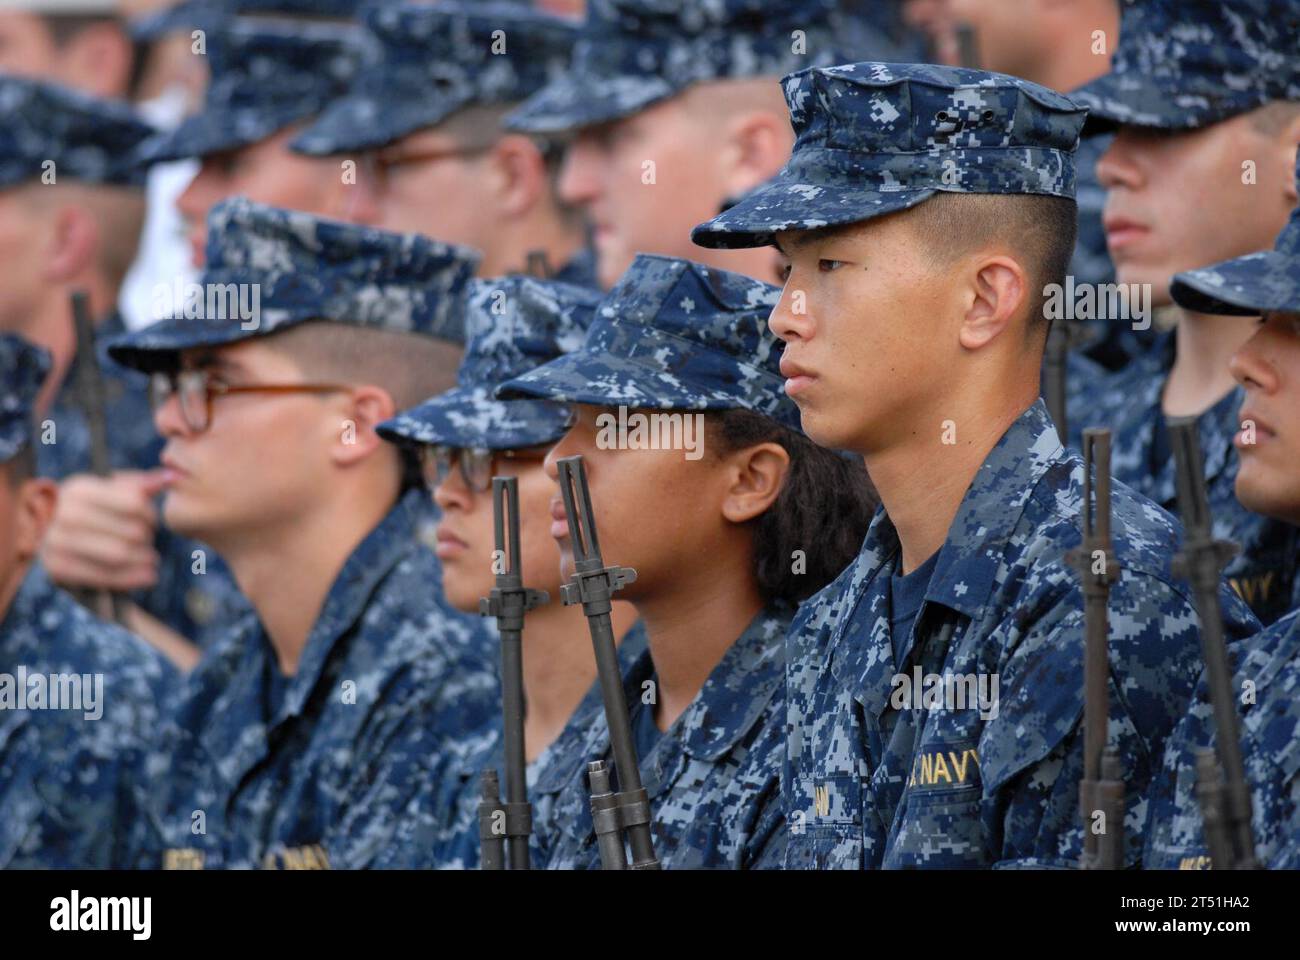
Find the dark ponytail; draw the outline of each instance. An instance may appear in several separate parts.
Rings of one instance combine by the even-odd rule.
[[[724,455],[769,441],[781,445],[790,456],[790,466],[778,498],[764,514],[751,521],[754,533],[754,572],[765,600],[798,603],[824,587],[852,562],[859,550],[879,501],[860,459],[851,459],[819,446],[800,433],[752,411],[736,409],[708,415],[714,444]],[[802,572],[796,572],[795,551],[802,551]]]

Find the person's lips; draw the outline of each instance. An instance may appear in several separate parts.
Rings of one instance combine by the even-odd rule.
[[[1112,251],[1118,251],[1143,239],[1151,232],[1149,226],[1124,215],[1106,215],[1103,219],[1103,226],[1106,236],[1108,248]]]
[[[569,535],[569,529],[567,521],[567,515],[561,499],[553,498],[550,503],[550,510],[552,518],[551,535],[557,540],[566,540]]]
[[[788,355],[783,355],[780,364],[780,373],[786,377],[785,388],[787,395],[794,399],[800,393],[806,391],[816,379],[816,375],[793,361]]]
[[[164,452],[160,457],[160,464],[164,471],[165,486],[169,488],[189,476],[189,471],[182,467],[170,453]]]
[[[1243,425],[1235,434],[1233,440],[1234,447],[1240,452],[1247,452],[1260,443],[1273,439],[1276,435],[1268,423],[1260,419],[1257,413],[1249,408],[1243,407],[1239,414],[1239,423]],[[1251,436],[1247,437],[1247,430],[1251,430]]]
[[[435,551],[440,560],[451,560],[459,557],[468,551],[469,547],[468,543],[441,524],[437,527]]]

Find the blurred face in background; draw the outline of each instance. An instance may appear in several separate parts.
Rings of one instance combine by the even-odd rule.
[[[123,98],[127,96],[134,54],[131,43],[121,25],[110,17],[97,18],[77,17],[76,21],[85,23],[74,30],[53,29],[58,17],[47,18],[32,12],[0,10],[0,72],[49,80],[101,98]]]
[[[1169,285],[1174,274],[1271,248],[1296,202],[1294,132],[1264,130],[1249,112],[1194,131],[1171,133],[1123,126],[1097,164],[1097,177],[1107,193],[1102,222],[1119,283],[1151,284],[1154,307],[1170,305]],[[1256,171],[1253,183],[1243,176],[1243,158],[1250,158]]]
[[[193,265],[201,268],[205,262],[206,222],[208,213],[220,200],[239,195],[256,202],[321,216],[338,218],[342,216],[344,204],[343,165],[345,157],[315,158],[294,153],[287,146],[300,130],[295,125],[253,144],[203,158],[199,171],[177,201],[177,207],[186,221]]]
[[[479,599],[488,596],[495,585],[494,556],[495,545],[493,491],[474,489],[465,480],[459,467],[454,467],[433,488],[434,499],[442,514],[437,529],[436,552],[442,564],[445,596],[459,610],[477,613]],[[485,477],[514,477],[518,480],[521,555],[516,566],[526,587],[548,591],[552,603],[559,603],[560,573],[560,552],[550,533],[550,499],[555,488],[542,467],[547,447],[521,451],[496,451]]]
[[[1271,313],[1264,316],[1256,333],[1232,358],[1228,367],[1247,395],[1239,415],[1239,422],[1245,425],[1234,441],[1240,463],[1236,484],[1237,497],[1248,509],[1300,526],[1300,396],[1300,314]]]

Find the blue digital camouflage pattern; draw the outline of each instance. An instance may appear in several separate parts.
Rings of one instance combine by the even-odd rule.
[[[1119,124],[1175,131],[1201,128],[1254,109],[1271,100],[1300,100],[1300,23],[1293,0],[1123,0],[1120,36],[1109,72],[1072,92],[1070,96],[1090,108],[1089,129],[1101,129]]]
[[[555,133],[614,121],[631,115],[701,82],[780,76],[800,68],[842,62],[832,24],[833,0],[588,0],[587,16],[574,50],[572,70],[535,94],[507,119],[507,127],[524,132]]]
[[[1300,753],[1300,708],[1300,607],[1262,632],[1228,648],[1234,669],[1233,686],[1247,779],[1252,797],[1252,827],[1260,865],[1280,869],[1300,869]],[[1196,786],[1196,751],[1214,746],[1217,741],[1207,680],[1203,673],[1191,707],[1167,745],[1160,787],[1153,800],[1144,866],[1151,869],[1211,869],[1213,864],[1205,839]]]
[[[140,41],[154,40],[174,32],[188,32],[194,29],[212,30],[219,27],[231,17],[255,14],[289,16],[326,17],[345,19],[355,18],[369,0],[185,0],[167,8],[137,17],[128,22],[128,28],[132,37]]]
[[[209,214],[205,269],[198,281],[206,295],[190,316],[179,314],[117,339],[109,347],[109,355],[120,364],[145,371],[173,364],[178,351],[203,346],[216,346],[270,334],[302,322],[316,320],[435,337],[454,343],[464,342],[464,294],[479,261],[479,254],[467,248],[444,244],[415,233],[396,233],[258,204],[238,196],[218,203]],[[255,316],[245,320],[231,304],[239,288],[259,291],[258,309]]]
[[[751,409],[798,431],[799,410],[785,394],[779,363],[784,345],[770,333],[766,322],[780,295],[779,288],[740,275],[675,258],[640,254],[601,303],[583,347],[508,382],[496,391],[500,399],[531,395],[561,402],[667,410]]]
[[[178,678],[162,658],[129,633],[98,620],[51,584],[38,566],[28,572],[7,613],[0,614],[0,869],[99,869],[129,867],[151,788],[145,770],[148,749]],[[57,687],[82,697],[52,708]],[[47,689],[41,710],[32,697],[37,679]]]
[[[752,191],[731,208],[693,230],[692,240],[705,247],[737,248],[771,245],[777,232],[855,223],[913,207],[941,191],[992,194],[1034,194],[1075,198],[1075,154],[1085,109],[1052,90],[1021,79],[991,72],[931,65],[867,62],[801,71],[785,78],[785,94],[796,136],[792,157],[776,177]]]
[[[396,832],[396,839],[379,859],[361,865],[379,868],[416,869],[477,869],[481,865],[478,808],[481,797],[481,772],[489,768],[504,772],[501,723],[499,710],[492,723],[454,745],[443,757],[443,767],[426,778],[427,787],[407,809]],[[536,782],[551,766],[558,750],[604,708],[598,681],[587,691],[556,740],[540,753],[525,769],[534,826],[530,841],[530,866],[539,867],[544,853],[538,839],[545,834],[552,815],[553,794],[536,795]],[[617,651],[620,673],[624,675],[648,648],[643,623],[637,620],[619,642]],[[581,633],[586,627],[575,620]]]
[[[544,363],[581,347],[601,294],[593,290],[523,276],[472,281],[467,299],[466,324],[467,348],[458,372],[458,385],[379,425],[377,432],[386,439],[398,442],[496,450],[520,449],[555,442],[569,429],[569,413],[561,405],[539,400],[498,401],[492,396],[495,387]]]
[[[250,608],[226,566],[214,551],[161,525],[156,530],[154,546],[159,555],[158,581],[149,589],[132,593],[131,600],[169,627],[203,648]],[[155,430],[146,377],[136,371],[124,369],[107,358],[106,343],[126,333],[121,315],[114,313],[95,327],[96,352],[104,388],[104,414],[111,467],[115,470],[157,470],[164,440]],[[58,480],[91,472],[91,443],[88,423],[78,395],[79,366],[75,355],[49,411],[41,420],[40,441],[36,447],[38,474]]]
[[[1226,565],[1224,576],[1266,626],[1300,603],[1300,529],[1245,509],[1236,498],[1235,483],[1239,467],[1232,441],[1241,424],[1237,416],[1244,399],[1242,388],[1236,388],[1199,416],[1196,422],[1203,454],[1207,493],[1214,536],[1237,543],[1242,550]],[[1071,446],[1080,450],[1082,428],[1091,426],[1111,428],[1111,471],[1113,476],[1171,512],[1178,512],[1173,455],[1160,448],[1157,432],[1163,430],[1162,391],[1175,354],[1175,333],[1163,333],[1151,350],[1124,370],[1110,375],[1079,396],[1079,414],[1071,416]]]
[[[1300,870],[1300,754],[1297,750],[1300,736],[1300,605],[1292,616],[1274,625],[1259,641],[1252,641],[1248,665],[1261,664],[1253,677],[1259,703],[1248,709],[1243,730],[1247,760],[1247,775],[1253,787],[1254,821],[1258,855],[1264,864],[1274,869]]]
[[[417,539],[416,530],[429,506],[425,493],[412,489],[356,548],[338,574],[311,631],[296,674],[289,678],[277,711],[269,716],[266,697],[276,656],[254,614],[207,654],[192,674],[173,723],[167,724],[155,762],[161,790],[155,810],[156,834],[140,865],[191,868],[353,866],[388,848],[399,814],[422,788],[444,749],[490,722],[499,706],[493,632],[479,617],[455,612],[441,596],[441,573],[434,554]]]
[[[1175,275],[1171,284],[1171,294],[1176,303],[1188,310],[1219,315],[1257,315],[1266,312],[1300,313],[1300,207],[1298,207],[1276,240],[1274,250],[1251,254],[1225,262]],[[1300,185],[1300,154],[1297,158],[1296,181]]]
[[[638,763],[652,811],[651,828],[656,854],[665,869],[747,869],[781,862],[777,853],[787,838],[781,800],[780,778],[784,756],[784,695],[785,635],[794,611],[775,605],[760,612],[723,656],[691,703]],[[610,757],[609,734],[603,710],[589,712],[586,723],[571,725],[554,745],[546,769],[540,773],[534,788],[544,813],[538,838],[540,864],[550,869],[596,869],[601,866],[591,817],[586,762]],[[647,650],[623,677],[628,704],[645,703],[655,690],[655,667]]]
[[[138,148],[157,132],[124,103],[94,98],[52,83],[13,76],[0,76],[0,189],[32,181],[58,182],[60,178],[93,184],[123,186],[143,186],[148,168],[138,157]]]
[[[273,25],[261,23],[250,25],[230,23],[208,33],[206,41],[210,78],[201,111],[184,119],[175,129],[158,135],[141,146],[140,155],[154,163],[204,157],[257,143],[295,124],[311,119],[344,91],[355,75],[362,55],[356,29],[324,24]]]
[[[290,145],[307,154],[324,155],[382,147],[418,130],[435,126],[465,107],[515,103],[560,77],[568,65],[577,29],[571,21],[506,3],[441,3],[434,6],[394,5],[371,8],[365,22],[381,49],[376,62],[366,65],[346,93]]]
[[[790,632],[787,655],[788,765],[783,781],[789,827],[786,867],[1075,867],[1083,844],[1077,797],[1082,758],[1084,616],[1078,577],[1065,558],[1078,545],[1083,465],[1061,447],[1041,400],[1015,421],[983,462],[951,524],[920,611],[895,660],[890,631],[890,576],[899,572],[899,538],[886,511],[877,512],[858,559],[831,584],[802,605]],[[1188,706],[1200,667],[1198,622],[1185,584],[1170,579],[1169,562],[1182,534],[1173,517],[1120,483],[1112,492],[1112,532],[1120,576],[1110,592],[1110,742],[1119,749],[1126,786],[1126,862],[1138,861],[1152,780],[1167,738]],[[1246,606],[1224,586],[1225,635],[1235,639],[1259,629]],[[946,710],[915,698],[937,689],[926,673],[948,684],[965,683]],[[985,683],[985,705],[964,698],[972,683]],[[910,698],[902,680],[918,681]]]
[[[0,334],[0,463],[8,462],[33,443],[35,401],[49,371],[51,362],[48,352],[13,334]]]

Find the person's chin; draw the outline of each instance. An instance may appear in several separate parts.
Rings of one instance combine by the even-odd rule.
[[[1293,524],[1300,525],[1300,486],[1293,473],[1270,468],[1258,460],[1258,454],[1243,455],[1235,485],[1235,492],[1238,500],[1246,510]]]
[[[457,571],[444,564],[443,571],[444,594],[449,603],[458,610],[465,613],[479,613],[479,599],[488,596],[491,589],[490,585],[480,590],[470,583],[468,579],[458,575]]]
[[[197,509],[191,498],[172,490],[165,494],[161,511],[163,523],[170,529],[183,536],[200,539],[207,526],[202,521],[202,512]]]
[[[610,289],[623,275],[634,260],[621,242],[612,239],[603,243],[598,240],[596,246],[598,281],[603,289]]]

